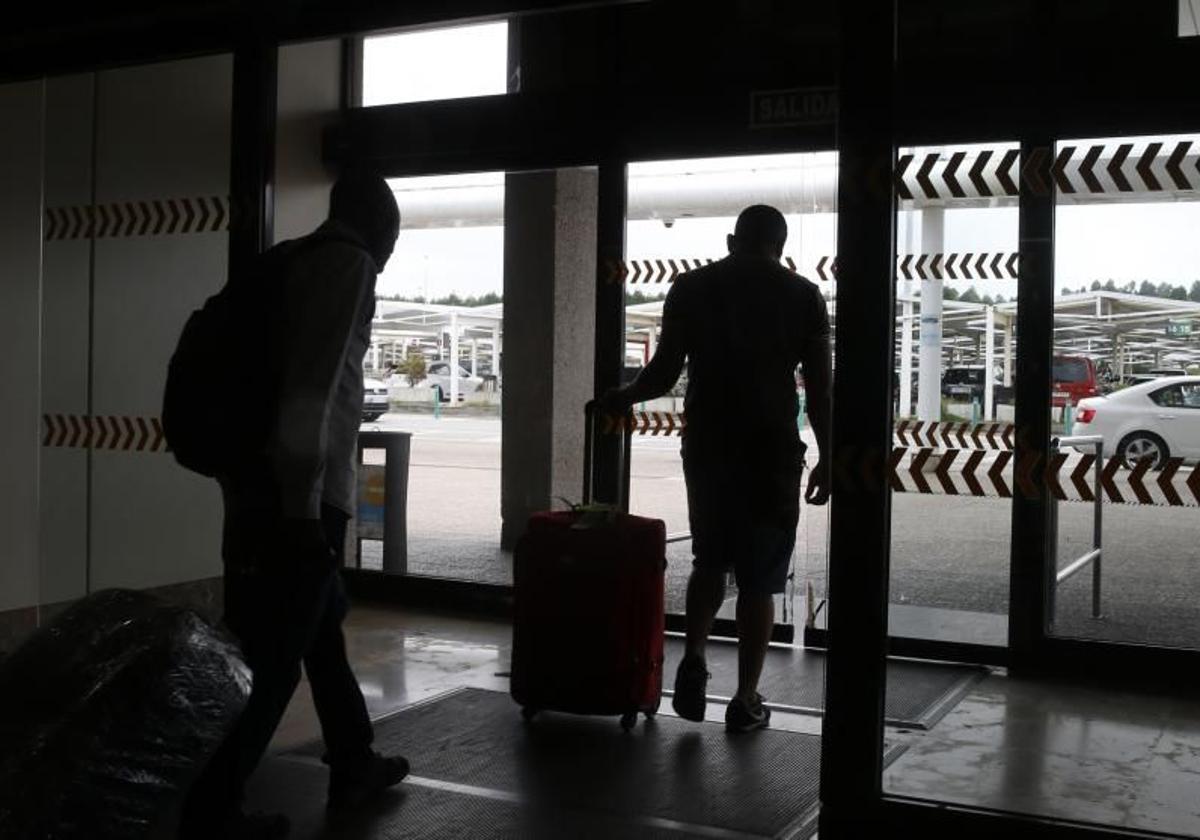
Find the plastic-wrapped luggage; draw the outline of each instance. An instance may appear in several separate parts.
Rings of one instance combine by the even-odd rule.
[[[140,838],[158,835],[168,824],[192,781],[229,731],[249,696],[251,676],[234,642],[190,610],[172,606],[144,593],[108,589],[80,601],[0,662],[0,838]]]
[[[621,716],[624,728],[631,728],[639,712],[653,716],[659,705],[662,689],[665,619],[664,615],[665,525],[662,521],[616,512],[577,510],[534,514],[514,553],[514,616],[511,693],[529,720],[540,710]],[[589,403],[587,415],[584,501],[591,498],[591,455],[595,432],[595,407]],[[629,433],[625,434],[623,453],[627,473],[629,461]]]

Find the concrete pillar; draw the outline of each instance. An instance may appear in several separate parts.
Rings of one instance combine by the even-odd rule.
[[[1013,316],[1005,315],[1002,332],[1003,350],[1003,383],[1006,388],[1011,388],[1013,384]]]
[[[918,419],[922,421],[940,421],[941,415],[942,304],[943,282],[939,279],[922,280],[920,302],[920,348],[918,394]],[[922,209],[921,224],[922,253],[932,256],[944,251],[944,210],[940,207]]]
[[[984,361],[985,389],[984,394],[984,417],[988,420],[995,420],[994,405],[994,375],[993,370],[995,362],[995,307],[988,305],[985,310]]]
[[[898,411],[901,416],[909,416],[912,412],[912,349],[914,306],[912,300],[905,300],[902,305],[901,332],[901,348],[900,353]]]
[[[510,338],[504,351],[505,397],[502,402],[501,544],[507,549],[515,544],[532,512],[558,506],[556,496],[579,500],[582,486],[583,408],[593,391],[595,266],[597,226],[597,171],[584,168],[507,175],[505,194],[504,267],[504,333]]]
[[[497,325],[492,332],[492,372],[496,379],[497,388],[499,389],[502,383],[501,355],[502,349],[502,337],[500,328]]]
[[[459,364],[459,334],[458,313],[452,311],[450,329],[450,406],[457,407],[460,390]]]
[[[470,373],[472,377],[478,377],[478,339],[472,338],[470,342]]]

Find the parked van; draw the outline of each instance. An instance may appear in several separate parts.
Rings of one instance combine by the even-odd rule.
[[[1052,376],[1052,406],[1061,407],[1067,404],[1078,405],[1080,400],[1101,395],[1095,364],[1090,358],[1083,356],[1057,355],[1053,357]]]

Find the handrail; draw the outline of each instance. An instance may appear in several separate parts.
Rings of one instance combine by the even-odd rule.
[[[1092,616],[1095,620],[1101,617],[1102,572],[1102,527],[1103,493],[1102,481],[1104,450],[1104,438],[1098,435],[1056,437],[1052,441],[1052,447],[1056,450],[1064,445],[1074,447],[1094,446],[1095,452],[1094,484],[1093,491],[1094,501],[1093,544],[1092,549],[1056,573],[1056,587],[1087,567],[1092,565]]]

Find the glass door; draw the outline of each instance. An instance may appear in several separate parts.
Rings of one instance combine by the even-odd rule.
[[[1200,221],[1200,134],[1061,139],[1055,150],[1056,295],[1054,302],[1054,405],[1063,427],[1049,484],[1057,515],[1057,573],[1050,597],[1050,629],[1053,636],[1183,648],[1200,648],[1200,601],[1195,590],[1194,535],[1200,531],[1200,295],[1200,243],[1194,234]]]
[[[1004,647],[1007,642],[1017,321],[1018,147],[1013,141],[900,148],[897,160],[897,255],[893,449],[887,466],[892,498],[889,633],[892,637]]]
[[[625,286],[624,379],[630,382],[653,355],[661,328],[664,300],[673,282],[685,271],[720,260],[727,255],[726,236],[733,232],[738,213],[752,204],[769,204],[782,212],[789,228],[782,263],[818,284],[832,311],[836,297],[833,267],[837,213],[836,197],[837,155],[832,151],[633,162],[628,166],[627,255],[620,274]],[[661,399],[636,406],[630,492],[631,512],[664,519],[669,534],[666,607],[669,613],[683,615],[692,558],[687,495],[680,455],[680,437],[685,424],[684,399],[687,385],[686,370],[673,390]],[[777,637],[788,637],[819,609],[824,600],[827,551],[827,510],[803,505],[786,593],[776,605]],[[816,463],[817,445],[802,409],[797,419],[810,468]],[[730,423],[738,424],[756,397],[747,390],[743,398],[725,407]],[[717,619],[732,622],[737,590],[731,585]],[[747,389],[752,380],[748,372],[757,361],[747,355],[737,362],[747,370]],[[803,407],[802,376],[796,372]],[[739,355],[739,348],[731,343],[729,353]],[[727,625],[720,635],[733,635]]]

